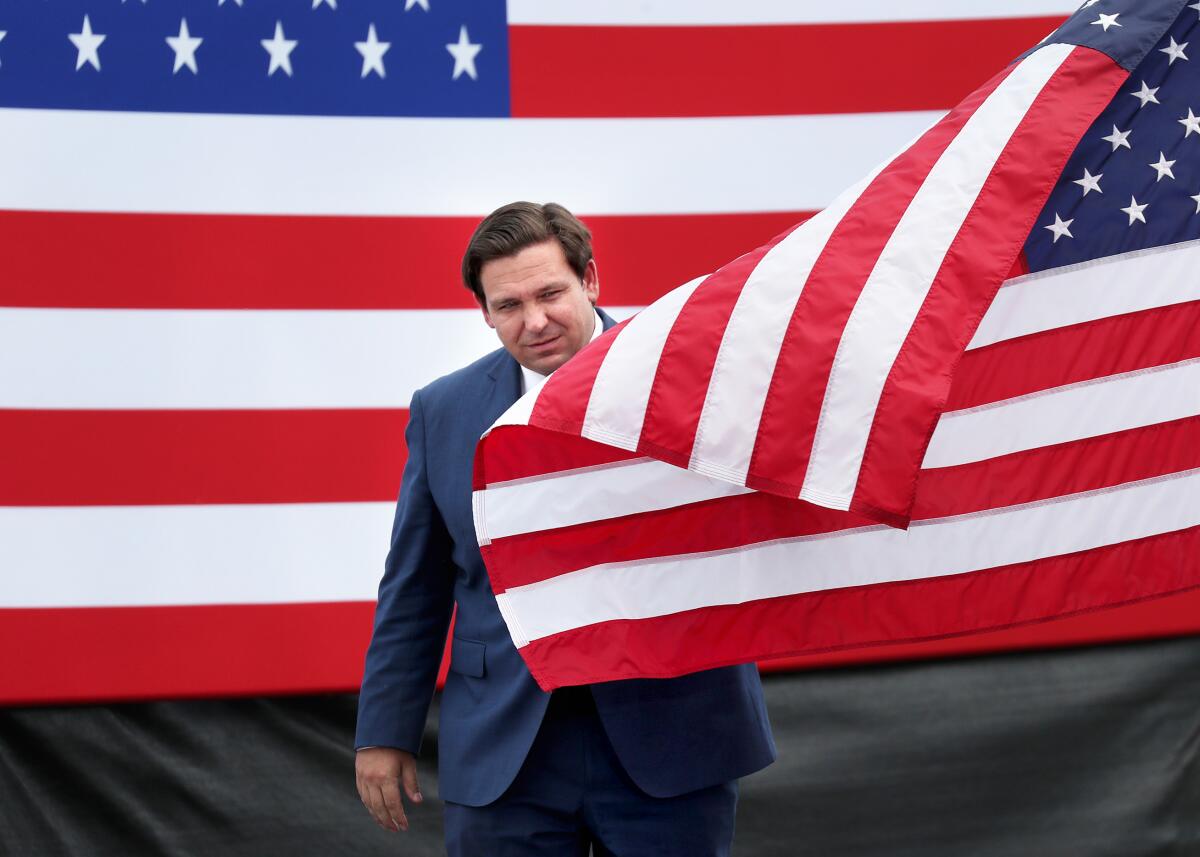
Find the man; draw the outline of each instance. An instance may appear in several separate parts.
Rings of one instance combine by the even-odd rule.
[[[558,368],[614,322],[595,308],[600,284],[587,228],[562,206],[519,202],[502,207],[481,221],[470,241],[462,265],[463,278],[504,347],[414,394],[406,434],[408,454],[360,697],[356,769],[359,795],[379,824],[391,830],[408,829],[401,796],[421,802],[415,762],[453,606],[457,605],[450,669],[440,706],[439,775],[448,853],[468,857],[594,854],[727,855],[733,833],[737,778],[768,765],[776,755],[755,666],[725,667],[669,680],[624,681],[544,693],[537,686],[510,640],[478,549],[472,516],[472,465],[476,441],[530,387]]]

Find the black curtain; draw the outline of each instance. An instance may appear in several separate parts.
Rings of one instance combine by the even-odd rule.
[[[735,854],[744,855],[1083,856],[1200,855],[1200,637],[1104,647],[768,676],[764,681],[781,760],[742,783]],[[0,853],[7,855],[200,855],[207,857],[326,855],[441,855],[440,808],[434,799],[411,813],[413,832],[395,835],[376,829],[355,796],[352,770],[353,696],[188,701],[0,710]],[[436,794],[436,709],[428,736],[422,784],[427,797]]]

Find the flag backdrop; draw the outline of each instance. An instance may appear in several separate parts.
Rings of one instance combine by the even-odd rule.
[[[0,703],[355,688],[402,465],[406,409],[412,390],[496,346],[455,277],[461,251],[477,218],[511,199],[559,200],[583,216],[595,232],[605,305],[620,317],[759,244],[819,209],[1057,25],[1075,4],[1057,0],[854,2],[827,9],[777,0],[725,3],[397,0],[60,1],[0,7],[0,561]],[[953,388],[968,435],[971,409],[1065,379],[1030,341],[1001,326],[994,345],[968,352],[987,388]],[[1177,361],[1170,340],[1115,307],[1101,312],[1115,342],[1111,367],[1081,366],[1075,380]],[[1195,608],[1126,614],[1128,635],[1195,628]],[[1047,373],[1000,382],[984,364],[1008,365],[1010,355]],[[1079,206],[1127,192],[1107,173]],[[1192,134],[1163,144],[1180,180],[1189,173],[1174,147],[1200,143]],[[1114,635],[1111,621],[1057,633],[1060,639]],[[1086,231],[1072,204],[1059,210],[1080,244]],[[1164,126],[1187,112],[1159,92]],[[1064,236],[1051,249],[1071,254],[1077,245]]]
[[[476,530],[509,632],[543,689],[624,678],[665,677],[748,660],[1002,628],[1188,590],[1200,584],[1200,283],[1200,119],[1193,110],[1200,76],[1186,49],[1200,42],[1200,3],[1090,1],[1041,44],[983,85],[901,153],[802,225],[669,294],[595,343],[511,408],[482,440],[475,461]]]

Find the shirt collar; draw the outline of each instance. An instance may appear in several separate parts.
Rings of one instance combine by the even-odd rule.
[[[520,365],[521,373],[522,387],[521,391],[522,395],[532,389],[541,385],[548,376],[534,371],[522,365]],[[602,320],[594,310],[595,320],[593,333],[589,344],[600,336],[604,331],[604,325]]]

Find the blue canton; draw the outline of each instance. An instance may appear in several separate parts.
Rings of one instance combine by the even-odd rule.
[[[1037,271],[1146,248],[1200,238],[1200,0],[1192,0],[1136,67],[1116,96],[1081,140],[1037,220],[1024,248],[1031,270]],[[1102,34],[1107,20],[1109,36],[1118,33],[1116,25],[1127,20],[1122,10],[1155,5],[1134,0],[1102,0],[1088,4],[1072,17],[1076,27],[1092,27],[1091,47]]]
[[[508,33],[504,0],[125,0],[0,0],[0,106],[12,107],[208,113],[442,117],[499,117],[509,115]]]

